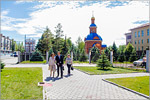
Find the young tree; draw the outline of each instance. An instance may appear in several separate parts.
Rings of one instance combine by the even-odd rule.
[[[100,68],[105,69],[107,67],[111,66],[110,61],[109,62],[108,58],[104,52],[105,51],[103,51],[100,57],[101,58],[97,60],[97,67],[102,67]]]

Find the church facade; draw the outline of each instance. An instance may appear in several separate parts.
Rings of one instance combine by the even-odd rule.
[[[86,54],[89,54],[89,52],[93,46],[96,46],[100,51],[101,54],[101,51],[105,49],[107,46],[108,45],[103,45],[102,42],[103,40],[100,35],[97,34],[97,26],[95,24],[95,17],[92,17],[91,20],[91,24],[89,28],[90,32],[89,31],[90,35],[89,33],[85,39],[84,38],[85,44],[85,50]]]

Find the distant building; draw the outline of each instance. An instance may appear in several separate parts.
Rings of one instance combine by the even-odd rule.
[[[141,55],[143,51],[146,52],[146,47],[149,47],[150,45],[150,32],[149,34],[150,24],[149,26],[150,23],[146,23],[148,24],[144,24],[140,26],[130,29],[131,33],[127,33],[125,34],[126,36],[126,43],[127,45],[130,40],[131,42],[133,46],[134,46],[136,51],[137,51],[137,54]],[[131,39],[130,39],[130,35],[131,35]]]
[[[97,26],[95,24],[95,17],[92,17],[91,20],[91,24],[89,28],[90,30],[90,34],[88,35],[87,36],[84,40],[85,42],[85,50],[88,55],[90,50],[93,46],[96,46],[100,51],[100,52],[106,48],[107,46],[102,44],[102,40],[103,41],[100,35],[97,34]]]
[[[128,45],[128,43],[132,43],[132,33],[130,31],[129,33],[125,33],[126,37],[126,45]]]
[[[35,51],[35,40],[33,39],[26,39],[25,42],[25,49],[26,53],[33,53],[31,52]]]
[[[10,53],[12,50],[12,39],[8,39],[10,38],[2,35],[4,34],[0,34],[0,49],[2,53]]]

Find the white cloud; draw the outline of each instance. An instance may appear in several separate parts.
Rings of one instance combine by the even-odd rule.
[[[32,0],[19,0],[14,3],[16,4],[20,4],[24,3],[33,2]]]
[[[67,37],[71,37],[72,40],[75,44],[75,42],[79,36],[84,40],[84,39],[89,33],[89,27],[91,23],[92,11],[94,11],[95,21],[96,26],[97,24],[97,32],[103,39],[103,43],[107,44],[108,46],[113,44],[114,40],[115,41],[117,45],[126,44],[125,39],[121,38],[124,37],[124,33],[128,32],[129,29],[137,26],[139,24],[133,24],[133,22],[140,20],[149,20],[149,6],[145,6],[148,4],[144,2],[134,1],[130,2],[130,3],[123,6],[119,6],[111,8],[107,8],[106,6],[108,5],[109,1],[104,2],[100,4],[99,3],[95,3],[91,6],[84,6],[80,8],[78,2],[76,1],[63,2],[63,5],[55,5],[58,3],[49,1],[46,1],[41,4],[33,8],[38,8],[37,11],[32,12],[30,15],[31,18],[25,21],[14,25],[14,27],[18,27],[17,32],[21,34],[33,34],[30,36],[36,37],[40,37],[47,25],[49,27],[51,31],[55,34],[54,29],[55,31],[55,26],[59,23],[61,23],[63,27],[64,34],[68,35],[67,36]]]

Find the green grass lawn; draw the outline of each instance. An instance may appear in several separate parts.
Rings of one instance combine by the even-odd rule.
[[[104,70],[103,70],[98,67],[75,67],[77,66],[73,67],[82,71],[86,72],[91,75],[96,75],[109,74],[114,74],[127,73],[140,72],[147,72],[144,70],[135,69],[127,68],[121,68],[117,67],[113,68],[115,67],[110,67]]]
[[[133,62],[112,62],[115,64],[133,64]]]
[[[90,63],[87,61],[82,62],[78,61],[73,61],[73,63]]]
[[[43,78],[42,72],[42,68],[4,68],[1,73],[1,99],[43,99],[43,91],[42,93],[43,87],[39,87],[37,86],[38,82],[42,82],[43,81],[42,77]]]
[[[149,96],[149,76],[144,76],[140,77],[136,77],[122,78],[108,79],[106,79],[117,84],[128,88],[136,91],[144,94]]]
[[[22,61],[21,64],[31,64],[34,63],[32,64],[41,63],[46,63],[46,60],[42,61]]]

